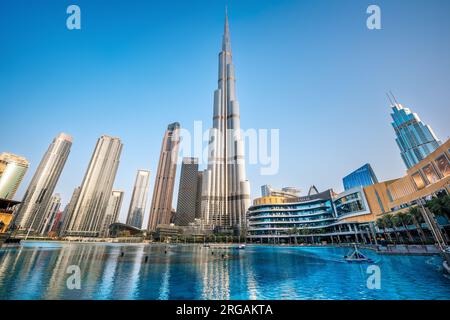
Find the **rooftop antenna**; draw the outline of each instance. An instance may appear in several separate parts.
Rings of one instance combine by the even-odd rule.
[[[399,104],[392,92],[390,90],[390,93],[397,105],[398,104]]]
[[[387,92],[386,95],[388,98],[388,99],[392,106],[394,106],[394,104],[391,98]]]

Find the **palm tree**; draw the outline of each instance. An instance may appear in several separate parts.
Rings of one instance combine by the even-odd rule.
[[[392,226],[392,222],[391,217],[393,216],[389,214],[385,214],[382,218],[381,217],[384,228],[384,229],[391,228]],[[387,232],[387,235],[390,242],[393,242],[392,239],[390,232]],[[397,239],[397,234],[396,237]]]
[[[394,230],[394,234],[395,234],[397,239],[400,243],[404,243],[404,240],[402,235],[397,228],[397,227],[402,226],[401,219],[398,215],[399,214],[393,214],[395,215],[391,215],[390,218],[392,223],[392,227]]]
[[[424,221],[422,214],[419,209],[418,207],[411,207],[408,212],[410,215],[412,219],[421,240],[423,244],[426,242],[426,238],[425,233],[422,227],[422,224]]]
[[[406,212],[401,212],[397,214],[397,216],[401,225],[405,230],[409,241],[410,242],[412,243],[414,241],[412,236],[408,228],[409,225],[413,223],[411,223],[411,219],[409,216]]]

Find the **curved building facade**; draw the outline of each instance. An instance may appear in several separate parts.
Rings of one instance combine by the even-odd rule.
[[[268,243],[273,242],[285,242],[291,239],[300,242],[304,240],[309,241],[315,241],[320,240],[329,242],[340,241],[342,237],[354,240],[357,236],[367,236],[367,230],[358,228],[358,223],[348,218],[369,214],[370,211],[362,188],[354,188],[339,195],[330,190],[302,197],[293,198],[274,196],[263,197],[255,200],[248,212],[248,239],[252,242]]]
[[[29,162],[25,158],[9,153],[2,153],[0,156],[0,198],[9,200],[13,199],[18,188],[29,166]]]

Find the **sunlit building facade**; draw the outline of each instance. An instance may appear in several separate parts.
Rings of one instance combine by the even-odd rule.
[[[103,230],[105,215],[119,164],[121,152],[123,146],[119,138],[105,135],[99,138],[92,156],[87,170],[80,188],[80,192],[65,233],[69,236],[80,236],[93,237],[100,236]]]
[[[38,167],[27,189],[22,202],[14,219],[14,223],[20,230],[37,231],[42,222],[49,202],[68,157],[72,143],[72,137],[66,134],[61,133],[53,140]]]
[[[240,108],[235,89],[235,69],[232,59],[232,54],[228,19],[226,15],[222,47],[219,56],[219,63],[218,86],[214,93],[213,127],[210,132],[208,159],[208,166],[203,175],[201,212],[204,223],[218,229],[230,229],[238,231],[245,227],[246,222],[245,215],[250,203],[250,184],[246,177],[244,146],[240,128]]]
[[[111,224],[118,222],[123,200],[124,192],[119,190],[113,190],[110,197],[106,211],[101,232],[103,237],[109,236],[109,232]]]
[[[38,229],[38,233],[42,235],[47,235],[47,233],[52,230],[51,229],[53,225],[56,218],[56,216],[59,211],[61,204],[61,198],[60,194],[56,193],[51,198],[49,202],[45,211],[44,217],[45,218],[41,220],[41,224]]]
[[[11,200],[13,199],[20,184],[29,166],[29,162],[23,157],[14,154],[8,153],[2,153],[0,156],[0,198],[3,199]]]
[[[150,171],[146,170],[138,170],[134,186],[131,200],[126,223],[137,228],[141,229],[147,202],[148,192],[150,180]]]

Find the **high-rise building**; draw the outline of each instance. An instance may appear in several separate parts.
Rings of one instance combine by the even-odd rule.
[[[176,214],[175,213],[174,223],[179,226],[186,226],[193,222],[200,214],[200,207],[201,203],[198,202],[198,194],[201,193],[201,183],[199,186],[199,179],[198,164],[198,158],[183,158],[180,176]]]
[[[210,132],[208,160],[208,166],[204,173],[202,189],[202,218],[205,224],[215,228],[238,229],[246,225],[246,212],[250,204],[250,185],[246,178],[244,148],[243,142],[240,132],[240,112],[235,90],[235,70],[232,59],[228,18],[226,14],[222,48],[219,57],[218,87],[214,94],[213,127]]]
[[[8,153],[2,153],[0,156],[0,198],[11,200],[13,199],[18,188],[29,166],[29,162],[23,157],[14,154]]]
[[[407,168],[410,168],[422,160],[441,145],[441,143],[434,133],[432,129],[429,125],[424,124],[416,113],[411,112],[411,110],[398,103],[394,96],[392,94],[392,98],[388,96],[391,104],[392,111],[391,115],[393,120],[392,125],[396,134],[396,142],[401,152],[401,156]]]
[[[44,217],[41,221],[41,225],[38,228],[38,232],[42,235],[46,235],[51,229],[54,223],[56,216],[59,211],[61,204],[61,198],[60,194],[56,193],[51,198],[44,213]]]
[[[70,222],[73,215],[74,210],[80,194],[81,187],[78,187],[74,189],[72,196],[69,202],[64,209],[63,213],[62,214],[62,225],[60,229],[60,235],[64,235],[66,230],[67,230],[69,222]]]
[[[362,187],[367,186],[378,183],[378,180],[370,164],[367,163],[361,167],[344,177],[343,180],[344,190],[348,190],[355,187]]]
[[[104,238],[105,237],[109,235],[109,226],[114,223],[117,222],[119,217],[123,199],[124,192],[119,190],[113,190],[111,194],[105,214],[105,219],[104,217],[103,224],[101,234]]]
[[[147,202],[148,193],[150,178],[150,171],[146,170],[138,170],[136,177],[129,209],[126,223],[137,228],[141,229]]]
[[[29,185],[15,218],[14,224],[21,230],[36,231],[43,218],[49,201],[53,193],[58,180],[68,157],[72,143],[72,137],[66,134],[61,133],[53,140],[38,167]]]
[[[70,236],[100,236],[104,225],[103,223],[106,211],[112,190],[120,159],[122,148],[122,144],[119,138],[103,135],[98,140],[87,170],[83,180],[78,198],[65,233]]]
[[[173,123],[168,126],[163,139],[156,176],[150,211],[148,226],[148,231],[155,231],[158,224],[162,224],[165,225],[170,223],[172,206],[173,192],[175,179],[179,145],[180,141],[179,133],[180,123]]]

